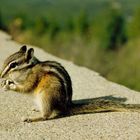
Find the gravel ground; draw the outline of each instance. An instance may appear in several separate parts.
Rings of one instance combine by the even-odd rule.
[[[30,110],[33,105],[32,96],[28,96],[14,92],[10,91],[5,92],[0,88],[0,140],[63,140],[140,140],[140,113],[134,112],[119,112],[87,114],[77,115],[58,119],[41,122],[31,123],[25,123],[20,120],[24,116],[34,116],[39,114]],[[135,103],[140,104],[140,93],[129,89],[125,87],[106,80],[97,73],[86,68],[77,66],[72,63],[53,56],[36,47],[29,45],[28,47],[35,47],[35,55],[42,60],[55,60],[63,64],[68,71],[72,79],[73,85],[73,100],[81,101],[85,101],[98,99],[107,99],[129,103],[133,104]],[[10,54],[18,50],[21,45],[11,40],[11,37],[4,33],[0,31],[0,68],[5,58]]]

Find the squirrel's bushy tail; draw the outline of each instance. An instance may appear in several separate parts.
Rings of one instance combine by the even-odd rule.
[[[85,104],[73,104],[70,110],[69,114],[72,115],[81,114],[94,113],[109,112],[130,112],[128,111],[133,112],[140,112],[140,104],[124,104],[122,103],[109,100],[98,100],[96,101],[91,103]]]

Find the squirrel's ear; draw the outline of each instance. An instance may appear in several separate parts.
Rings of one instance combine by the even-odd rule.
[[[27,49],[27,47],[25,45],[21,47],[19,51],[25,53]]]
[[[31,48],[27,51],[26,56],[26,60],[28,61],[32,58],[34,57],[34,50],[35,49]]]

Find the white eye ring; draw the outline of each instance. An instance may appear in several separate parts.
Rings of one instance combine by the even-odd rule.
[[[17,66],[17,62],[14,62],[10,64],[10,68],[15,68]]]

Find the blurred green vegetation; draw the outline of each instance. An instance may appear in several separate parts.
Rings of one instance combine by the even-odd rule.
[[[48,52],[65,59],[70,60],[80,65],[85,66],[89,68],[97,71],[110,80],[114,81],[127,86],[131,88],[136,90],[140,90],[140,67],[139,63],[140,59],[140,43],[139,39],[140,35],[140,4],[139,0],[100,0],[102,1],[94,0],[85,0],[81,2],[80,0],[67,0],[69,1],[61,0],[19,0],[7,1],[1,0],[0,11],[0,29],[4,30],[11,34],[14,40],[18,41],[24,44],[31,44],[39,46]]]

